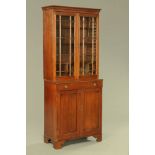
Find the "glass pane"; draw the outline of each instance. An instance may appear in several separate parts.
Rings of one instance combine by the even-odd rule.
[[[56,18],[56,75],[59,76],[73,76],[74,72],[74,16],[65,16],[57,15]]]
[[[96,17],[86,17],[82,16],[81,18],[80,16],[80,75],[91,75],[96,74]]]

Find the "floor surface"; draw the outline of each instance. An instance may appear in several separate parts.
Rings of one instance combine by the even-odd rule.
[[[85,139],[76,140],[68,142],[66,142],[62,148],[63,149],[56,150],[54,149],[52,144],[39,143],[27,145],[27,155],[102,155],[100,154],[109,155],[128,155],[128,124],[126,123],[120,123],[122,124],[112,125],[107,128],[109,128],[107,134],[106,132],[104,133],[102,142],[96,142],[95,138],[91,137],[87,138],[87,140]]]

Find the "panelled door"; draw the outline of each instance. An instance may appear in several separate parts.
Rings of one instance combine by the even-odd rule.
[[[60,128],[59,129],[60,137],[62,138],[77,137],[79,134],[79,105],[81,105],[77,102],[79,102],[79,95],[80,95],[77,90],[66,90],[68,91],[63,90],[65,91],[60,91],[59,96],[59,105],[58,110],[59,108],[58,117],[59,121],[57,122],[61,123],[59,125]]]
[[[82,112],[81,133],[82,135],[93,134],[101,132],[101,107],[102,109],[101,100],[101,90],[97,88],[95,89],[85,89],[82,96]]]

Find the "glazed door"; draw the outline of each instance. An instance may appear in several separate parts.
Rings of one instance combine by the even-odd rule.
[[[74,63],[75,43],[75,17],[74,15],[62,14],[57,14],[56,17],[56,76],[57,78],[64,77],[73,77],[74,75]]]
[[[58,120],[60,127],[60,137],[63,138],[67,138],[76,137],[78,135],[79,131],[79,105],[78,103],[79,93],[76,92],[78,91],[72,91],[68,90],[66,91],[62,91],[60,92],[59,101],[59,112],[58,117],[59,115],[59,122]]]
[[[97,17],[85,16],[80,16],[80,76],[92,76],[97,74],[96,63],[97,63],[96,59],[97,57],[96,53],[97,55]]]
[[[82,124],[81,131],[82,135],[88,135],[95,134],[101,132],[101,113],[102,105],[101,107],[102,102],[101,95],[101,90],[99,89],[86,89],[85,91],[84,89],[83,98],[82,96],[83,104],[82,120]]]

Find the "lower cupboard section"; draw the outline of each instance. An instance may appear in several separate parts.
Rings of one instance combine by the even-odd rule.
[[[45,132],[44,139],[45,143],[52,142],[53,144],[55,149],[57,149],[61,148],[64,142],[70,140],[84,137],[93,136],[98,140],[96,141],[101,141],[102,139],[102,123],[101,125],[102,119],[102,89],[103,88],[100,87],[96,88],[83,89],[69,90],[62,90],[56,91],[56,93],[54,97],[53,95],[51,107],[48,104],[48,108],[50,108],[54,110],[52,111],[51,109],[51,114],[48,113],[48,117],[52,117],[47,119],[52,122],[49,122],[48,126],[50,126],[52,130],[48,130],[45,124],[45,131],[49,132]],[[50,99],[50,97],[48,97],[48,102]],[[44,95],[47,96],[49,95]]]

